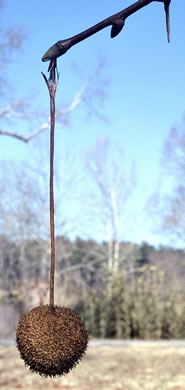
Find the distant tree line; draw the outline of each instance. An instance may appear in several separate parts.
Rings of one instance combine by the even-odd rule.
[[[120,242],[119,259],[119,269],[111,270],[108,263],[109,243],[105,242],[99,243],[93,240],[84,240],[78,237],[73,241],[65,237],[57,237],[56,242],[56,303],[71,307],[82,316],[91,335],[97,337],[132,338],[152,339],[165,338],[181,338],[185,336],[185,290],[184,286],[185,266],[185,254],[183,250],[164,247],[156,248],[144,242],[140,245],[126,242]],[[0,272],[2,276],[0,282],[1,302],[22,302],[24,310],[33,305],[33,292],[35,293],[34,304],[47,303],[49,271],[49,253],[46,249],[50,243],[41,240],[27,241],[23,243],[14,243],[1,235],[0,240]]]

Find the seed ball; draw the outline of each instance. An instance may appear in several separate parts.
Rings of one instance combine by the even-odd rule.
[[[88,341],[88,335],[84,324],[80,317],[74,312],[68,308],[56,306],[42,305],[34,308],[30,311],[19,321],[16,334],[17,347],[24,362],[32,371],[46,377],[48,376],[52,377],[59,376],[66,374],[79,363],[79,361],[85,353]]]

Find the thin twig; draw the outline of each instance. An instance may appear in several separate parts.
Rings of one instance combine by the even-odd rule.
[[[55,235],[54,212],[54,188],[53,184],[54,172],[54,141],[55,119],[55,97],[57,85],[56,78],[56,60],[50,62],[50,66],[49,70],[50,72],[50,76],[48,80],[42,72],[43,76],[49,91],[50,99],[50,187],[50,227],[51,249],[51,254],[50,275],[50,306],[54,308],[54,287],[55,265]]]
[[[166,16],[166,24],[168,43],[170,39],[170,29],[169,12],[169,8],[171,0],[139,0],[128,7],[117,13],[107,18],[93,26],[72,37],[68,38],[69,39],[60,40],[47,50],[47,52],[43,55],[42,60],[44,62],[55,59],[64,54],[73,46],[78,43],[86,39],[96,33],[109,26],[112,26],[111,33],[111,38],[115,37],[120,33],[124,26],[126,18],[133,14],[144,7],[155,1],[164,3],[164,7]]]
[[[170,21],[169,8],[171,0],[166,0],[164,4],[164,6],[166,17],[166,23],[167,37],[169,43],[170,41]]]

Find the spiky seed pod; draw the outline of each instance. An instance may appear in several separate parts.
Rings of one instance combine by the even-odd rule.
[[[76,365],[85,353],[88,341],[88,335],[84,323],[77,314],[68,308],[55,306],[42,305],[34,308],[30,311],[20,320],[17,328],[16,337],[17,347],[24,362],[34,372],[38,373],[43,376],[48,376],[53,377],[62,375],[67,373],[76,366]]]

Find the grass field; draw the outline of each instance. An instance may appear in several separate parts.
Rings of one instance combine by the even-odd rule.
[[[78,366],[67,375],[61,378],[53,379],[43,378],[36,374],[34,374],[27,368],[19,357],[19,353],[14,346],[0,346],[0,389],[5,390],[24,389],[28,390],[32,389],[37,390],[41,389],[82,390],[181,390],[185,390],[185,348],[176,348],[172,346],[168,346],[158,343],[154,344],[152,343],[145,345],[140,344],[124,346],[90,346],[86,355]]]

